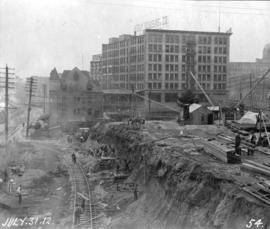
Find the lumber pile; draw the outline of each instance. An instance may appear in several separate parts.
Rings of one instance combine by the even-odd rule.
[[[241,166],[241,170],[247,170],[253,172],[254,172],[270,177],[270,169],[269,167],[259,163],[248,160],[246,160]]]
[[[228,162],[227,157],[227,153],[230,152],[234,151],[234,149],[232,148],[228,148],[227,146],[219,144],[221,143],[215,140],[209,141],[208,141],[205,139],[198,139],[197,141],[204,146],[204,151],[208,153],[220,160],[226,163]]]
[[[256,198],[260,200],[266,204],[270,205],[270,192],[263,189],[256,189],[252,187],[244,187],[243,190],[251,195]]]

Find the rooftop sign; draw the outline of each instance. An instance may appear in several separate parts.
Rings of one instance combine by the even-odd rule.
[[[135,32],[138,33],[139,33],[146,29],[162,29],[167,27],[168,25],[168,16],[164,16],[164,17],[159,18],[149,21],[145,22],[141,24],[137,24],[134,29]]]

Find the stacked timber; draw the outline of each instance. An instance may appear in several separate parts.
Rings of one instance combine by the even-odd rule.
[[[241,166],[241,170],[246,170],[257,173],[270,177],[270,169],[269,167],[259,163],[248,160],[245,160],[245,164],[244,162]]]
[[[213,140],[209,141],[205,139],[198,139],[197,141],[204,146],[204,151],[208,153],[220,160],[226,163],[228,162],[227,157],[227,153],[230,152],[234,152],[234,148],[229,147],[225,145],[222,145],[219,141]]]

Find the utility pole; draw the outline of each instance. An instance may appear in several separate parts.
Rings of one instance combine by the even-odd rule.
[[[43,84],[43,112],[45,115],[46,109],[46,84]]]
[[[149,114],[151,111],[151,99],[150,101],[151,97],[151,90],[149,90],[149,95],[148,93],[149,102],[148,100],[149,105],[148,103],[149,107]]]
[[[28,137],[29,133],[29,125],[30,119],[31,105],[31,101],[33,94],[33,87],[35,86],[34,83],[34,78],[32,77],[31,76],[27,83],[29,83],[29,97],[28,104],[27,117],[26,132],[26,137]]]
[[[5,80],[5,86],[1,86],[2,88],[4,87],[5,89],[5,137],[6,153],[8,150],[8,137],[9,131],[8,133],[9,128],[8,121],[9,123],[9,118],[8,114],[9,108],[8,102],[9,104],[9,89],[11,89],[15,88],[10,85],[15,83],[13,82],[9,82],[10,78],[9,79],[9,75],[14,75],[14,73],[9,73],[9,70],[15,70],[8,67],[8,65],[6,65],[6,67],[0,69],[5,69],[5,72],[1,72],[1,73],[5,73],[5,77],[1,77],[2,79],[4,78]]]
[[[8,69],[9,71],[7,64],[6,66],[6,72],[5,89],[5,138],[6,148],[8,145],[8,103],[9,99],[8,95],[9,83],[9,76]]]
[[[253,111],[253,92],[251,92],[250,97],[250,101],[251,111]],[[250,91],[252,88],[252,74],[250,74]]]

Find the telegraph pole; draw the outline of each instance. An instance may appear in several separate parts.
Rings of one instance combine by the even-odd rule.
[[[28,104],[27,117],[26,132],[26,137],[28,137],[29,133],[29,124],[30,120],[31,104],[31,100],[33,95],[32,92],[33,94],[34,78],[32,77],[31,76],[28,82],[29,82],[29,97]]]
[[[6,147],[8,144],[8,104],[9,98],[8,98],[9,76],[8,69],[9,71],[7,64],[6,67],[6,72],[5,87],[5,137]]]
[[[9,68],[7,64],[6,67],[0,69],[5,69],[5,76],[6,77],[1,77],[2,79],[4,78],[5,80],[5,86],[1,86],[2,88],[4,87],[5,89],[5,137],[6,153],[8,149],[8,131],[9,127],[8,123],[9,119],[8,117],[9,105],[8,106],[9,98],[9,89],[14,88],[10,85],[15,83],[13,82],[9,82],[10,78],[9,79],[9,75],[14,75],[14,73],[9,73],[9,70],[15,70],[10,68]],[[4,73],[4,72],[0,72],[3,73]]]
[[[46,84],[43,84],[43,112],[45,115],[46,109]]]

